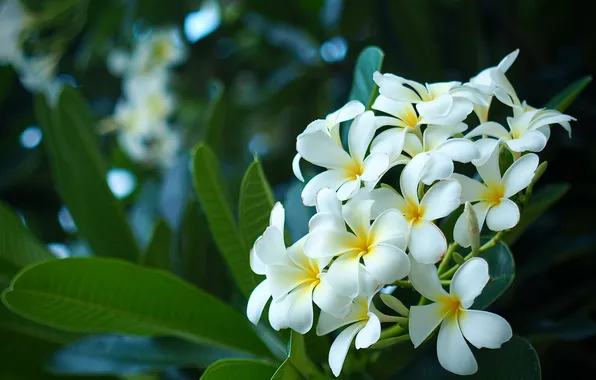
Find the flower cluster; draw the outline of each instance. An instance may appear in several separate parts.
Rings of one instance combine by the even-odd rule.
[[[299,161],[304,160],[325,169],[307,183],[302,193],[303,204],[316,207],[316,213],[310,221],[308,234],[289,247],[284,244],[284,209],[278,202],[273,209],[269,226],[255,243],[250,255],[252,270],[267,277],[252,293],[247,308],[248,318],[256,324],[270,297],[269,320],[274,329],[289,328],[303,334],[313,328],[314,304],[321,310],[316,329],[319,336],[345,327],[334,340],[329,355],[329,367],[338,376],[353,340],[357,349],[366,348],[380,340],[382,323],[400,323],[416,348],[438,328],[437,353],[439,362],[447,370],[462,375],[475,373],[478,365],[466,341],[478,348],[498,348],[512,337],[511,327],[503,318],[485,311],[469,310],[489,280],[489,265],[474,248],[448,281],[449,293],[436,265],[444,260],[449,247],[478,247],[479,232],[485,225],[494,232],[509,230],[519,222],[520,212],[515,196],[529,186],[539,165],[537,153],[544,148],[550,136],[550,125],[559,124],[569,132],[571,117],[554,110],[532,108],[520,100],[505,74],[518,55],[515,50],[497,66],[484,70],[467,83],[453,82],[422,84],[391,74],[375,73],[373,78],[380,91],[370,110],[353,100],[324,119],[313,121],[297,139],[297,153],[292,166],[295,174],[303,182]],[[385,294],[382,301],[402,316],[391,316],[381,313],[372,300],[386,285],[410,285],[423,297],[420,305],[407,308],[397,299]],[[453,231],[455,242],[450,245],[436,221],[453,213],[463,203],[466,210],[458,218]],[[494,97],[513,111],[507,119],[508,128],[489,120],[489,108]],[[398,189],[380,183],[386,173],[395,166],[402,166]],[[478,174],[477,180],[455,172],[454,162],[466,164]],[[351,121],[345,148],[340,137],[340,123]],[[498,157],[510,155],[512,163],[508,168],[502,166]]]
[[[186,59],[187,52],[178,30],[174,28],[153,29],[149,35],[137,41],[131,54],[118,50],[113,50],[108,58],[108,66],[112,73],[123,77],[123,96],[116,105],[113,120],[118,129],[118,140],[123,149],[133,160],[144,164],[168,166],[176,156],[180,146],[180,136],[172,127],[169,122],[176,103],[175,99],[169,88],[170,68],[180,64]]]
[[[45,94],[52,103],[56,102],[61,86],[60,82],[56,77],[56,72],[58,57],[50,53],[31,55],[26,54],[24,50],[24,42],[29,31],[34,28],[36,20],[34,16],[23,7],[20,0],[2,0],[0,4],[0,65],[10,64],[17,72],[23,86],[28,90],[35,93],[40,92]]]

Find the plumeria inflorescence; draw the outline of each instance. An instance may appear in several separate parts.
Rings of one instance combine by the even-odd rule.
[[[520,219],[520,208],[515,197],[532,183],[539,164],[537,153],[543,150],[550,136],[550,124],[560,124],[569,134],[572,117],[553,110],[532,108],[520,100],[505,74],[519,54],[515,51],[503,59],[499,65],[484,70],[467,83],[453,82],[422,84],[393,75],[376,72],[372,78],[380,90],[369,111],[362,103],[352,101],[323,119],[313,121],[297,139],[297,153],[293,165],[294,174],[303,182],[300,159],[325,169],[307,183],[302,193],[303,204],[316,207],[316,213],[310,221],[308,234],[289,247],[284,244],[284,209],[277,203],[271,214],[271,224],[255,244],[251,252],[251,269],[267,278],[252,292],[247,309],[248,318],[256,325],[270,297],[269,320],[274,329],[291,328],[303,335],[313,327],[316,306],[320,311],[315,333],[322,335],[344,328],[336,337],[329,352],[329,365],[334,375],[339,376],[348,351],[354,339],[357,350],[369,347],[381,339],[381,324],[397,323],[402,327],[398,331],[418,348],[438,327],[437,358],[445,369],[460,375],[476,373],[478,365],[466,341],[478,348],[498,348],[513,336],[509,323],[495,314],[470,308],[489,280],[489,266],[478,246],[478,236],[483,226],[500,234],[516,226]],[[405,309],[400,301],[388,295],[382,297],[387,306],[399,312],[401,316],[389,316],[379,311],[372,300],[386,285],[409,285],[421,295],[421,304]],[[450,244],[436,222],[452,214],[465,202],[467,210],[457,218],[453,233],[455,241]],[[507,118],[507,127],[489,119],[489,110],[494,97],[510,109],[512,116]],[[472,246],[472,251],[461,265],[446,265],[455,248]],[[398,190],[382,182],[393,167],[401,167]],[[351,121],[346,147],[341,143],[340,124]],[[466,164],[476,179],[455,172],[455,162]],[[448,273],[454,276],[447,282],[442,275]]]

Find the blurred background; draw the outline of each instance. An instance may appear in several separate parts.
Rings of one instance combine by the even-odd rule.
[[[456,80],[465,81],[482,69],[496,64],[507,54],[519,47],[521,55],[507,74],[520,98],[539,108],[571,82],[596,72],[596,29],[590,27],[593,17],[582,0],[523,0],[298,0],[277,2],[262,0],[183,0],[166,2],[154,0],[23,0],[32,13],[50,15],[27,47],[33,55],[39,50],[49,50],[58,57],[56,74],[61,81],[75,85],[86,98],[99,122],[95,127],[109,169],[107,181],[115,195],[125,204],[137,239],[146,243],[156,218],[163,217],[174,230],[180,229],[186,207],[193,197],[188,163],[190,147],[207,137],[219,155],[232,202],[237,198],[239,184],[245,169],[257,154],[277,198],[288,208],[289,230],[294,239],[306,232],[310,211],[300,204],[301,185],[292,174],[291,163],[295,150],[295,138],[312,120],[323,117],[347,101],[356,57],[365,46],[378,45],[385,53],[383,70],[421,82]],[[596,229],[594,199],[596,188],[596,87],[590,84],[566,112],[577,118],[571,140],[561,128],[555,127],[549,144],[540,157],[550,163],[536,190],[550,185],[562,193],[569,191],[512,246],[517,266],[516,282],[492,308],[510,321],[516,334],[529,338],[541,356],[544,379],[561,379],[572,368],[586,374],[596,371],[596,296]],[[35,118],[32,95],[23,87],[15,70],[9,64],[0,68],[0,198],[17,210],[37,236],[59,255],[88,255],[88,248],[76,237],[76,226],[56,193],[43,144],[44,138]],[[168,86],[176,101],[167,119],[179,137],[179,146],[168,163],[137,162],[108,127],[123,91],[123,80],[108,64],[110,54],[118,48],[128,52],[163,26],[179,28],[181,45],[186,46],[185,59],[170,69]],[[40,366],[49,351],[26,357],[16,357],[16,353],[29,351],[30,343],[0,326],[0,358],[16,367]],[[229,302],[235,296],[224,280],[218,286],[198,284]],[[227,276],[216,254],[209,258],[214,278]],[[220,126],[215,132],[206,128],[208,122]]]

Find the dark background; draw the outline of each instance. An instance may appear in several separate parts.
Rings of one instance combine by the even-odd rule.
[[[216,78],[226,87],[217,117],[223,128],[218,150],[234,198],[240,177],[256,151],[263,162],[265,171],[278,199],[291,202],[294,233],[305,229],[306,213],[296,205],[300,186],[293,176],[290,163],[295,151],[295,138],[309,122],[338,108],[347,100],[356,57],[365,46],[378,45],[386,54],[383,70],[421,82],[466,80],[485,67],[497,65],[501,58],[518,47],[522,51],[508,75],[520,98],[539,108],[571,82],[596,72],[596,31],[589,2],[578,0],[434,0],[358,1],[306,0],[284,1],[253,0],[249,1],[221,1],[221,25],[214,31],[190,46],[190,59],[176,70],[175,88],[181,102],[175,121],[187,134],[186,145],[189,149],[201,134],[208,101]],[[563,181],[572,185],[565,197],[538,220],[512,248],[518,266],[515,284],[493,308],[511,322],[515,333],[530,339],[540,354],[545,379],[557,379],[569,374],[570,368],[589,375],[596,370],[595,354],[596,315],[596,224],[594,220],[596,135],[596,87],[590,84],[566,112],[575,117],[572,140],[557,126],[541,158],[550,164],[536,188]],[[75,15],[83,27],[76,31],[70,22],[51,26],[42,36],[65,48],[59,71],[66,78],[74,78],[99,118],[108,116],[120,94],[120,81],[108,72],[104,61],[111,47],[128,45],[135,31],[168,24],[183,26],[186,15],[201,8],[201,1],[92,0]],[[76,237],[59,226],[57,214],[62,205],[55,192],[43,148],[25,149],[18,143],[22,130],[36,123],[32,110],[32,97],[21,86],[10,67],[0,67],[0,198],[23,214],[28,224],[44,242],[73,243]],[[186,180],[170,181],[168,172],[134,165],[120,152],[111,135],[100,137],[110,166],[130,169],[138,179],[138,190],[122,201],[135,210],[147,188],[188,187]],[[171,213],[176,221],[176,208],[186,200],[165,201],[154,194],[150,213]],[[45,2],[28,0],[29,5],[43,9]],[[184,167],[186,158],[183,154],[176,168]]]

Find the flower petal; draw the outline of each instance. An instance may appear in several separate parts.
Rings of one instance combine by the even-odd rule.
[[[375,119],[375,114],[371,111],[366,111],[355,118],[350,126],[348,138],[349,151],[352,158],[358,162],[363,162],[367,150],[371,142],[376,130]]]
[[[288,318],[289,304],[287,297],[282,299],[272,301],[269,308],[269,320],[271,327],[278,331],[282,329],[288,328]]]
[[[449,126],[461,123],[473,110],[473,104],[469,99],[458,97],[453,97],[450,95],[444,95],[439,98],[448,97],[452,99],[452,104],[447,114],[441,116],[437,114],[435,115],[430,115],[420,112],[423,117],[423,122],[429,124],[445,125]],[[419,110],[423,102],[416,106]]]
[[[327,279],[332,287],[338,292],[346,296],[353,298],[357,296],[359,291],[359,276],[360,266],[358,253],[351,252],[343,255],[336,259],[331,265],[327,274]]]
[[[464,263],[455,273],[452,279],[450,287],[450,294],[460,300],[462,307],[467,308],[471,306],[477,296],[480,295],[485,286],[488,282],[490,278],[489,273],[489,267],[487,261],[478,257],[474,257]]]
[[[517,204],[509,199],[501,199],[499,205],[493,206],[488,212],[486,219],[487,227],[493,231],[500,231],[514,227],[519,222],[520,214]]]
[[[252,271],[257,274],[264,275],[265,273],[265,265],[260,258],[256,255],[255,251],[254,246],[253,247],[250,251],[249,258],[249,264],[251,268]]]
[[[306,239],[306,236],[304,236],[289,247],[287,248],[286,253],[294,265],[301,268],[306,271],[311,269],[309,257],[304,253],[304,243]]]
[[[415,110],[410,102],[405,102],[394,100],[380,94],[375,100],[371,108],[385,113],[393,116],[397,118],[402,119],[404,115],[408,115],[412,112],[415,116]]]
[[[454,161],[465,163],[471,162],[473,160],[480,158],[480,153],[477,148],[475,144],[471,141],[463,138],[454,138],[446,141],[439,145],[435,150],[444,154]]]
[[[420,115],[422,116],[425,123],[440,124],[430,121],[429,123],[426,119],[442,118],[448,115],[453,106],[454,100],[452,96],[448,94],[443,94],[437,98],[430,101],[421,102],[416,104],[416,108]]]
[[[363,257],[366,269],[376,280],[382,283],[391,283],[407,276],[410,270],[410,263],[407,255],[403,250],[394,246],[387,244],[378,244],[368,249],[370,250]]]
[[[513,163],[504,174],[502,181],[504,188],[504,197],[508,198],[516,194],[527,187],[531,182],[534,176],[540,160],[536,154],[526,154]],[[535,132],[542,134],[540,132]]]
[[[336,192],[328,188],[323,188],[317,193],[316,198],[316,208],[317,212],[322,213],[330,213],[337,216],[338,218],[342,218],[341,210],[342,206],[341,202],[338,198]]]
[[[469,375],[477,372],[478,366],[474,357],[460,330],[456,317],[448,316],[441,325],[438,336],[437,345],[437,353],[439,362],[443,368],[458,375]]]
[[[370,151],[372,154],[377,153],[383,153],[387,155],[392,163],[398,158],[402,151],[407,130],[399,128],[391,128],[382,132],[373,139]]]
[[[421,99],[419,95],[414,91],[407,87],[403,86],[403,79],[392,74],[382,74],[376,71],[373,75],[373,80],[379,87],[379,93],[382,95],[394,100],[413,103],[419,102]]]
[[[412,159],[405,167],[400,176],[400,185],[403,197],[409,202],[413,202],[418,205],[418,185],[427,168],[428,164],[431,159],[430,155],[426,153],[421,153],[412,158]]]
[[[270,214],[270,226],[274,226],[275,227],[280,231],[284,231],[285,214],[285,210],[280,202],[276,202]]]
[[[408,207],[403,197],[399,194],[393,189],[389,187],[380,187],[382,188],[375,189],[370,192],[370,197],[374,202],[371,211],[371,218],[375,219],[382,213],[389,209],[405,210]]]
[[[300,167],[300,159],[302,158],[300,154],[298,152],[294,157],[292,163],[292,168],[293,172],[297,179],[303,182],[305,181],[302,173]]]
[[[355,249],[355,248],[360,246],[360,242],[357,237],[353,234],[344,230],[330,229],[315,229],[308,234],[305,243],[304,250],[306,255],[311,258],[332,257]]]
[[[313,312],[312,295],[315,284],[313,282],[308,284],[304,284],[293,291],[287,296],[287,301],[290,305],[288,311],[288,327],[301,334],[306,334],[312,327],[314,317]]]
[[[483,164],[479,166],[477,166],[477,170],[480,176],[486,184],[493,183],[498,183],[501,181],[501,177],[499,163],[499,145],[498,143],[494,145],[493,150]],[[477,163],[473,162],[475,165]]]
[[[361,182],[358,178],[356,179],[351,179],[347,181],[343,184],[337,190],[337,197],[342,201],[349,199],[357,193],[361,186]]]
[[[345,206],[344,204],[342,212],[345,220],[348,225],[356,235],[361,239],[366,238],[370,227],[371,213],[371,209],[374,202],[373,200],[356,200],[348,202]]]
[[[361,102],[353,100],[349,102],[339,109],[328,116],[326,119],[330,121],[334,124],[338,124],[352,119],[361,114],[365,111],[365,106]]]
[[[491,139],[493,138],[483,138],[474,142],[476,147],[479,152],[479,158],[471,161],[477,167],[484,165],[489,159],[496,148],[498,146],[501,144],[501,140]]]
[[[420,220],[417,222],[412,224],[410,233],[409,244],[409,250],[416,261],[425,264],[432,264],[438,261],[444,254],[447,248],[447,242],[445,237],[441,230],[432,222],[424,220]]]
[[[402,213],[396,209],[388,209],[379,215],[370,227],[369,234],[369,244],[385,243],[390,244],[402,249],[406,249],[409,227]]]
[[[336,190],[349,179],[344,171],[340,170],[328,170],[317,175],[306,184],[301,195],[304,205],[309,206],[314,206],[316,202],[316,195],[321,189],[328,188],[334,191]]]
[[[379,180],[382,175],[386,172],[389,167],[389,156],[384,153],[371,153],[365,160],[363,164],[363,169],[361,177],[362,181],[375,181]]]
[[[263,310],[268,301],[271,297],[271,294],[267,280],[265,279],[253,290],[250,296],[248,301],[246,314],[249,321],[256,325],[261,317]]]
[[[415,348],[422,344],[427,337],[436,329],[449,311],[450,310],[440,303],[432,303],[432,304],[421,306],[411,306],[409,317],[409,334]]]
[[[482,199],[484,194],[488,191],[488,187],[481,183],[464,175],[453,173],[452,178],[458,181],[461,185],[462,190],[461,199],[461,203],[469,202],[473,202],[478,201]]]
[[[335,143],[331,136],[321,130],[301,136],[297,139],[297,151],[304,159],[316,165],[331,169],[343,169],[351,164],[352,160],[348,154],[339,146]]]
[[[423,219],[430,221],[435,220],[447,216],[456,209],[461,203],[462,187],[458,181],[454,179],[447,179],[439,182],[430,187],[430,188],[423,197],[420,205],[424,212]]]
[[[454,170],[454,165],[452,160],[446,155],[441,152],[437,151],[431,151],[427,153],[430,158],[429,162],[428,162],[421,178],[422,182],[429,186],[435,181],[444,179],[448,178],[453,174]]]
[[[358,333],[356,337],[355,345],[356,349],[368,348],[379,340],[381,332],[381,323],[378,317],[374,313],[370,312],[368,314],[369,319],[364,327]]]
[[[413,157],[423,152],[424,150],[423,144],[420,139],[416,134],[410,133],[406,133],[404,137],[404,141],[403,145],[402,150],[412,157]]]
[[[485,348],[495,349],[500,348],[502,344],[508,341],[512,338],[512,329],[508,322],[500,316],[489,312],[476,310],[468,310],[459,312],[459,324],[464,337],[473,345],[478,349]]]
[[[357,333],[365,327],[366,323],[364,322],[360,322],[352,325],[343,330],[332,343],[329,354],[329,365],[333,373],[336,377],[340,375],[344,362],[352,342]]]
[[[328,282],[325,275],[322,275],[319,285],[314,289],[313,296],[313,301],[321,310],[334,316],[340,318],[344,317],[349,313],[352,300],[351,298],[340,294],[333,289]]]
[[[286,253],[286,249],[282,231],[273,226],[269,226],[265,231],[261,237],[256,240],[254,247],[254,251],[261,261],[266,265],[289,265],[289,260]]]
[[[465,248],[469,247],[471,244],[469,239],[468,228],[463,211],[462,213],[458,218],[454,227],[454,233],[453,231],[454,240],[461,246]],[[491,207],[491,204],[487,202],[478,202],[472,206],[476,215],[478,222],[478,230],[481,231],[484,224],[485,219],[488,212]]]
[[[449,297],[449,294],[445,291],[441,285],[436,266],[433,264],[422,264],[410,257],[411,266],[409,275],[409,279],[416,290],[417,291],[426,298],[432,301],[436,301],[442,298]]]
[[[490,136],[499,139],[501,138],[506,140],[511,138],[508,130],[500,124],[496,122],[489,121],[482,123],[465,135],[465,138],[471,138],[479,136]]]
[[[301,285],[308,282],[312,282],[308,272],[306,272],[300,268],[293,266],[271,265],[266,266],[266,275],[273,298],[277,300],[286,296],[290,292]]]
[[[547,143],[547,139],[545,135],[539,131],[530,130],[523,133],[523,135],[518,138],[506,141],[506,145],[513,151],[518,152],[523,152],[527,151],[536,152],[541,152],[545,147]]]

